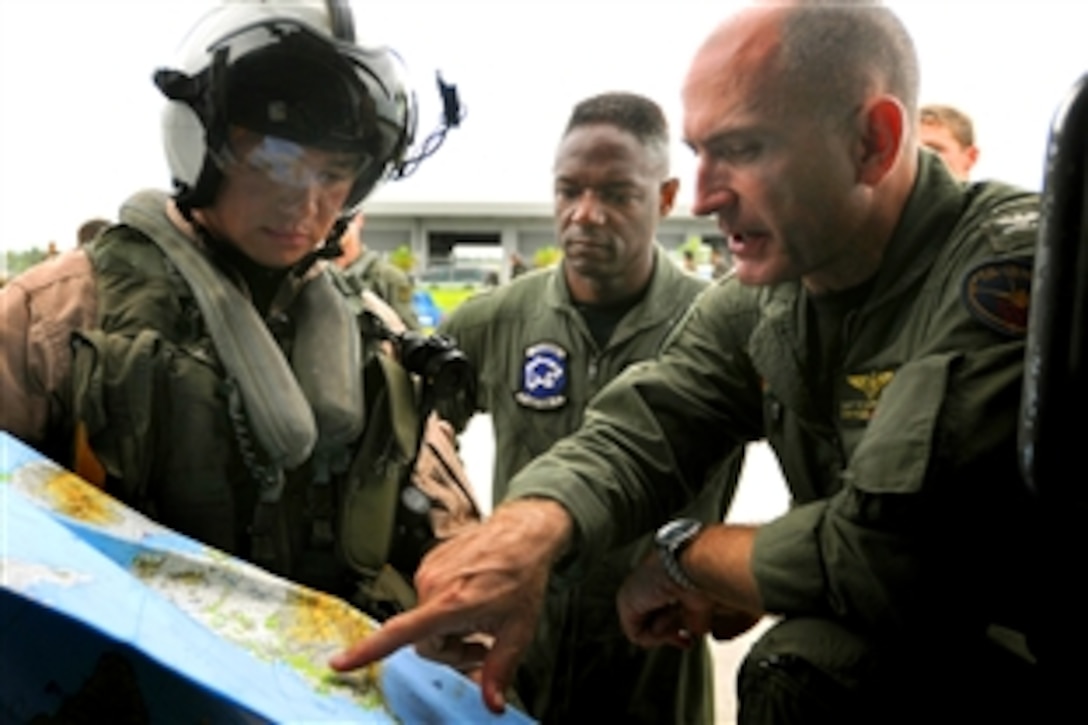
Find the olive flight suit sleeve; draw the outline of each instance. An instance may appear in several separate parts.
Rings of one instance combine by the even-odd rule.
[[[694,498],[716,464],[762,433],[762,416],[759,381],[743,348],[757,313],[752,293],[731,282],[701,294],[658,358],[632,365],[603,389],[588,407],[582,427],[529,464],[511,481],[509,498],[540,497],[559,501],[573,517],[578,541],[574,558],[580,562],[595,562],[609,548],[623,544],[650,530]]]

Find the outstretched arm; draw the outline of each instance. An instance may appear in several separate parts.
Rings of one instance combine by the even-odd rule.
[[[420,597],[418,606],[387,621],[380,629],[330,660],[332,668],[342,671],[358,668],[386,657],[403,646],[414,643],[421,655],[462,668],[483,657],[481,685],[486,706],[498,714],[505,709],[505,692],[525,650],[534,637],[552,565],[570,548],[574,523],[565,509],[553,501],[542,499],[524,499],[501,505],[486,523],[471,528],[430,552],[424,559],[414,580]],[[466,645],[465,636],[480,633],[494,636],[494,645],[486,652],[473,645]]]

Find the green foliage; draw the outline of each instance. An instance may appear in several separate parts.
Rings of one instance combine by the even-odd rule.
[[[0,271],[0,275],[6,276],[9,279],[19,274],[35,264],[45,259],[47,255],[47,251],[34,247],[28,250],[14,251],[7,251],[5,257],[4,264],[0,264],[0,270],[6,270],[6,274]]]
[[[701,235],[693,234],[688,237],[685,241],[671,252],[671,255],[677,263],[682,263],[685,252],[691,251],[695,263],[700,265],[709,263],[711,246],[703,242]]]
[[[447,315],[459,306],[464,301],[478,292],[481,288],[474,286],[452,287],[429,286],[428,288],[437,307],[442,311],[443,315]]]
[[[705,246],[700,235],[691,234],[680,247],[680,251],[690,251],[694,253],[697,259],[704,246]]]
[[[533,254],[533,266],[536,268],[542,268],[549,267],[558,263],[562,256],[560,249],[554,245],[540,248]]]
[[[389,254],[389,262],[409,275],[415,269],[417,261],[415,256],[408,244],[402,244]]]

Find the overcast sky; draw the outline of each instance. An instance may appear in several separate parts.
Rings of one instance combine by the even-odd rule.
[[[634,90],[656,98],[667,111],[676,133],[680,127],[679,83],[696,45],[736,2],[626,0],[354,0],[357,30],[362,37],[386,42],[400,51],[419,80],[421,135],[432,127],[441,112],[432,80],[436,68],[458,86],[469,113],[462,128],[451,133],[445,147],[407,180],[384,185],[373,199],[549,201],[552,153],[571,105],[582,97],[605,90]],[[74,246],[76,226],[89,216],[114,216],[121,201],[137,188],[170,184],[159,137],[160,96],[149,80],[154,68],[169,64],[183,32],[210,5],[209,0],[0,0],[0,249],[20,249],[55,241],[62,249]],[[1054,110],[1070,86],[1088,70],[1088,4],[1081,1],[988,2],[903,0],[893,3],[915,38],[922,64],[922,101],[955,104],[975,116],[981,155],[976,176],[1000,178],[1034,188],[1041,187],[1044,150]],[[674,166],[682,181],[681,202],[689,203],[693,165],[689,153],[677,143]]]

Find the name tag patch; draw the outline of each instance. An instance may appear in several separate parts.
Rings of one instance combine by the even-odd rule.
[[[520,389],[515,394],[515,399],[523,406],[541,410],[551,410],[563,406],[567,400],[566,392],[569,379],[569,367],[568,352],[557,344],[544,342],[532,345],[525,350]]]

